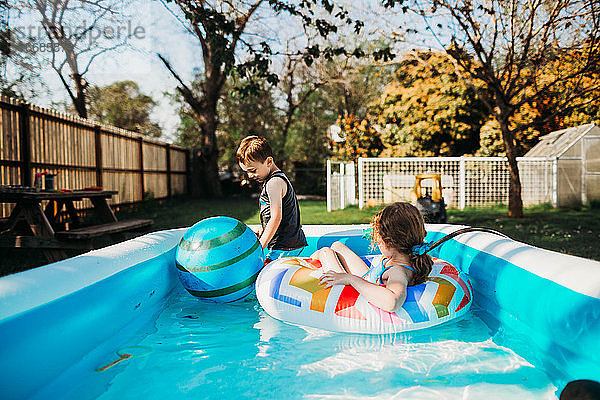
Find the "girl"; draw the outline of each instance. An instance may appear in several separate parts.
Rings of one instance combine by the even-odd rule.
[[[381,261],[375,263],[370,267],[357,255],[341,242],[334,242],[330,248],[325,247],[318,250],[310,257],[319,260],[327,271],[320,278],[320,284],[329,287],[333,285],[351,285],[372,304],[388,312],[394,312],[401,307],[405,300],[407,286],[423,283],[431,271],[433,261],[429,255],[425,254],[429,246],[423,243],[426,233],[423,219],[416,207],[408,203],[397,202],[384,208],[372,220],[373,235],[372,239],[378,246],[382,254]]]

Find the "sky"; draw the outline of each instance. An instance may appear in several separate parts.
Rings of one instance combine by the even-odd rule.
[[[201,53],[198,40],[187,32],[176,16],[177,10],[173,3],[169,3],[170,11],[162,0],[133,0],[120,9],[121,19],[113,21],[108,19],[101,26],[115,36],[117,32],[123,35],[127,32],[135,34],[128,39],[129,45],[103,54],[94,59],[93,63],[85,77],[90,84],[102,86],[123,80],[132,80],[138,84],[142,93],[150,95],[158,104],[153,113],[153,118],[163,129],[163,140],[170,142],[176,140],[176,131],[179,120],[176,107],[164,92],[174,93],[177,83],[158,58],[157,53],[163,54],[186,83],[194,77],[195,68],[201,67]],[[395,26],[413,26],[417,23],[413,15],[411,23],[406,24],[406,16],[393,12],[383,13],[377,2],[368,0],[345,2],[355,15],[365,21],[364,36],[395,30]],[[302,36],[293,23],[284,17],[276,17],[267,11],[263,11],[261,23],[254,26],[256,38],[264,37],[269,40],[272,48],[283,48],[288,39]],[[48,92],[42,94],[31,102],[44,107],[50,107],[57,102],[68,102],[68,96],[55,71],[50,67],[42,68],[41,79],[48,88]],[[49,41],[41,30],[39,15],[35,13],[25,13],[17,14],[13,9],[9,19],[11,29],[27,33],[41,43]],[[111,45],[119,41],[112,37],[108,38],[104,37],[104,44]],[[71,21],[74,30],[79,21]],[[89,35],[101,35],[99,30]],[[297,39],[297,44],[302,45],[302,39]],[[48,57],[44,65],[49,65]]]
[[[175,139],[175,131],[179,120],[175,106],[171,104],[169,97],[164,95],[164,91],[175,92],[176,82],[157,57],[156,52],[166,55],[176,70],[183,78],[190,80],[193,76],[194,66],[198,65],[193,59],[199,55],[199,46],[193,41],[180,24],[159,1],[135,1],[132,6],[122,11],[126,16],[124,21],[108,21],[102,26],[111,28],[125,35],[126,31],[138,33],[129,39],[130,45],[103,54],[95,59],[85,77],[90,84],[102,86],[121,80],[132,80],[138,84],[142,93],[148,94],[159,103],[153,114],[154,119],[163,127],[163,139],[170,142]],[[43,67],[41,73],[41,79],[46,85],[49,91],[33,101],[37,105],[49,107],[54,103],[67,101],[68,95],[54,70],[50,67]],[[10,29],[24,28],[25,32],[33,35],[39,43],[49,42],[44,33],[37,33],[40,26],[38,15],[10,15]],[[106,43],[117,43],[116,39]]]

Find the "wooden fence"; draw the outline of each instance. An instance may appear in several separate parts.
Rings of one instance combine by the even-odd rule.
[[[190,172],[189,149],[147,138],[142,135],[113,127],[94,123],[85,119],[19,102],[1,95],[0,100],[0,185],[13,185],[32,186],[36,172],[46,172],[55,174],[54,189],[82,189],[88,187],[101,187],[119,192],[112,198],[112,205],[122,205],[138,202],[149,196],[159,199],[171,197],[172,195],[188,193]],[[0,218],[8,216],[10,209],[6,204],[0,206]]]

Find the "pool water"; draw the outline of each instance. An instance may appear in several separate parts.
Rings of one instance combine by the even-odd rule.
[[[366,399],[555,399],[560,377],[552,376],[537,366],[545,364],[528,345],[527,338],[483,322],[491,319],[475,305],[466,317],[443,325],[422,330],[392,335],[371,335],[336,333],[290,325],[273,319],[262,310],[253,294],[241,301],[227,304],[208,303],[194,298],[178,285],[152,319],[113,348],[104,350],[100,358],[104,360],[94,368],[102,371],[89,372],[62,394],[69,399],[236,399]]]

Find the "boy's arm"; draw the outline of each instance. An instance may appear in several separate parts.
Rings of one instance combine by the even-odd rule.
[[[282,220],[282,199],[285,194],[286,184],[283,179],[272,179],[267,182],[267,194],[269,198],[270,208],[270,220],[266,225],[259,240],[263,248],[266,247],[275,234]]]

